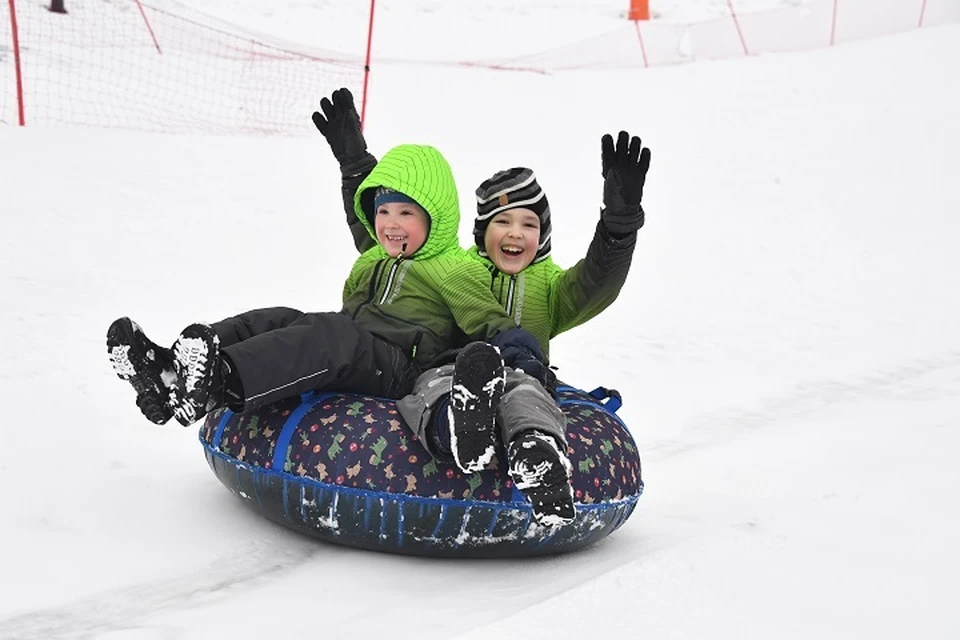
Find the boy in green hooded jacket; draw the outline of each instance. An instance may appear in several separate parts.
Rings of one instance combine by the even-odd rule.
[[[508,472],[533,505],[538,521],[544,524],[568,523],[574,516],[570,465],[566,455],[565,419],[547,389],[556,384],[548,365],[549,339],[594,317],[615,300],[628,273],[637,234],[644,217],[640,201],[651,154],[637,138],[621,132],[615,145],[609,134],[602,139],[602,171],[604,178],[604,208],[586,257],[569,270],[558,267],[550,256],[551,222],[549,204],[532,171],[521,167],[499,172],[477,187],[478,214],[474,226],[475,245],[467,255],[486,269],[488,288],[520,328],[503,332],[487,343],[468,344],[453,363],[441,363],[420,375],[413,392],[397,403],[409,427],[437,459],[451,459],[465,472],[480,470],[489,462],[497,434],[507,448]],[[314,122],[329,143],[341,167],[346,218],[358,250],[365,251],[369,239],[362,234],[351,202],[358,183],[378,164],[367,149],[350,91],[342,88],[320,103],[323,113],[314,113]],[[506,375],[505,392],[485,388],[485,382]]]
[[[343,288],[343,306],[340,312],[306,313],[287,308],[258,309],[210,325],[199,323],[186,327],[169,350],[158,347],[130,318],[120,318],[107,330],[108,353],[116,373],[135,388],[138,406],[148,419],[161,425],[174,416],[185,426],[194,423],[214,407],[227,406],[240,413],[307,391],[336,390],[398,398],[411,392],[418,373],[463,336],[485,341],[516,325],[487,289],[487,273],[482,264],[465,258],[456,238],[459,221],[459,200],[450,166],[435,148],[421,145],[401,145],[390,150],[355,190],[355,213],[372,245],[355,261]]]

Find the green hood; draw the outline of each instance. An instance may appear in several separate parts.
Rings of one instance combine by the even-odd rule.
[[[431,222],[428,238],[423,246],[410,257],[417,259],[429,258],[459,247],[457,236],[460,218],[458,193],[450,166],[437,149],[424,145],[404,144],[393,148],[385,154],[358,188],[354,197],[354,206],[357,216],[376,242],[376,234],[371,222],[374,212],[374,197],[376,188],[382,186],[398,191],[412,198],[426,210]],[[384,257],[388,256],[382,247],[378,244],[368,252],[379,252]]]

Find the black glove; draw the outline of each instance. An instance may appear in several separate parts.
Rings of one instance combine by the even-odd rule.
[[[499,332],[490,340],[490,344],[499,348],[504,365],[523,372],[538,380],[548,390],[553,394],[556,387],[556,377],[552,370],[548,367],[539,344],[534,336],[520,326]]]
[[[649,148],[642,148],[641,140],[635,136],[630,138],[628,132],[620,131],[615,148],[611,134],[607,134],[602,137],[602,170],[604,178],[603,209],[601,218],[607,231],[615,237],[625,237],[642,227],[644,222],[644,214],[641,203],[646,174],[649,168],[651,155]]]
[[[520,354],[513,358],[512,364],[506,365],[519,370],[536,379],[545,386],[550,369],[539,360],[526,354]]]
[[[332,101],[326,97],[321,100],[320,106],[323,113],[315,112],[311,116],[316,127],[326,139],[339,163],[344,176],[350,175],[357,166],[365,166],[368,155],[367,146],[361,130],[360,121],[351,92],[345,87],[332,92]]]

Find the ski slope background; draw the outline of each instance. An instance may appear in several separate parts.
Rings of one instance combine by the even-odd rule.
[[[948,638],[960,635],[955,599],[960,519],[956,505],[960,412],[960,132],[959,25],[948,25],[829,49],[627,72],[532,74],[407,65],[374,66],[367,137],[375,155],[405,141],[435,144],[450,158],[461,191],[463,240],[469,238],[473,187],[498,168],[533,166],[554,210],[554,259],[569,267],[585,252],[600,204],[599,137],[625,128],[654,150],[644,201],[647,214],[629,279],[618,301],[597,319],[554,340],[553,357],[565,381],[587,388],[600,384],[620,389],[626,401],[621,413],[642,450],[646,489],[631,520],[604,542],[577,554],[519,561],[440,561],[355,551],[306,539],[258,517],[222,487],[207,467],[194,429],[154,426],[139,416],[130,387],[116,379],[105,356],[104,333],[113,318],[130,314],[158,341],[170,342],[185,324],[271,304],[332,311],[355,253],[342,218],[336,162],[304,113],[305,135],[291,138],[157,135],[86,129],[0,127],[0,325],[2,329],[0,455],[0,638],[158,639],[285,636],[441,639],[627,637],[672,638]],[[382,39],[380,54],[404,57],[406,42],[454,52],[477,21],[475,10],[413,0],[385,5],[407,36]],[[335,5],[319,1],[270,5],[223,0],[223,17],[294,39],[315,13]],[[622,19],[606,1],[591,20],[574,2],[557,2],[549,18],[555,37],[577,38]],[[536,33],[543,15],[487,0],[485,17]],[[681,18],[712,17],[719,3],[685,2]],[[530,43],[490,34],[490,48],[519,51]],[[336,38],[338,21],[310,27]]]

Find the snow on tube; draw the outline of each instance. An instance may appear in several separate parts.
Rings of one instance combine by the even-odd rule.
[[[609,535],[627,520],[643,490],[639,453],[633,438],[615,412],[620,405],[619,395],[601,388],[589,393],[570,387],[559,388],[559,403],[568,420],[567,433],[577,508],[575,522],[553,528],[536,525],[530,506],[506,474],[502,446],[490,466],[478,474],[463,474],[455,465],[437,462],[407,430],[392,400],[345,393],[316,393],[292,398],[241,415],[224,409],[209,414],[199,433],[210,466],[222,483],[263,516],[295,530],[329,542],[379,551],[438,557],[512,557],[560,553],[580,549]]]

